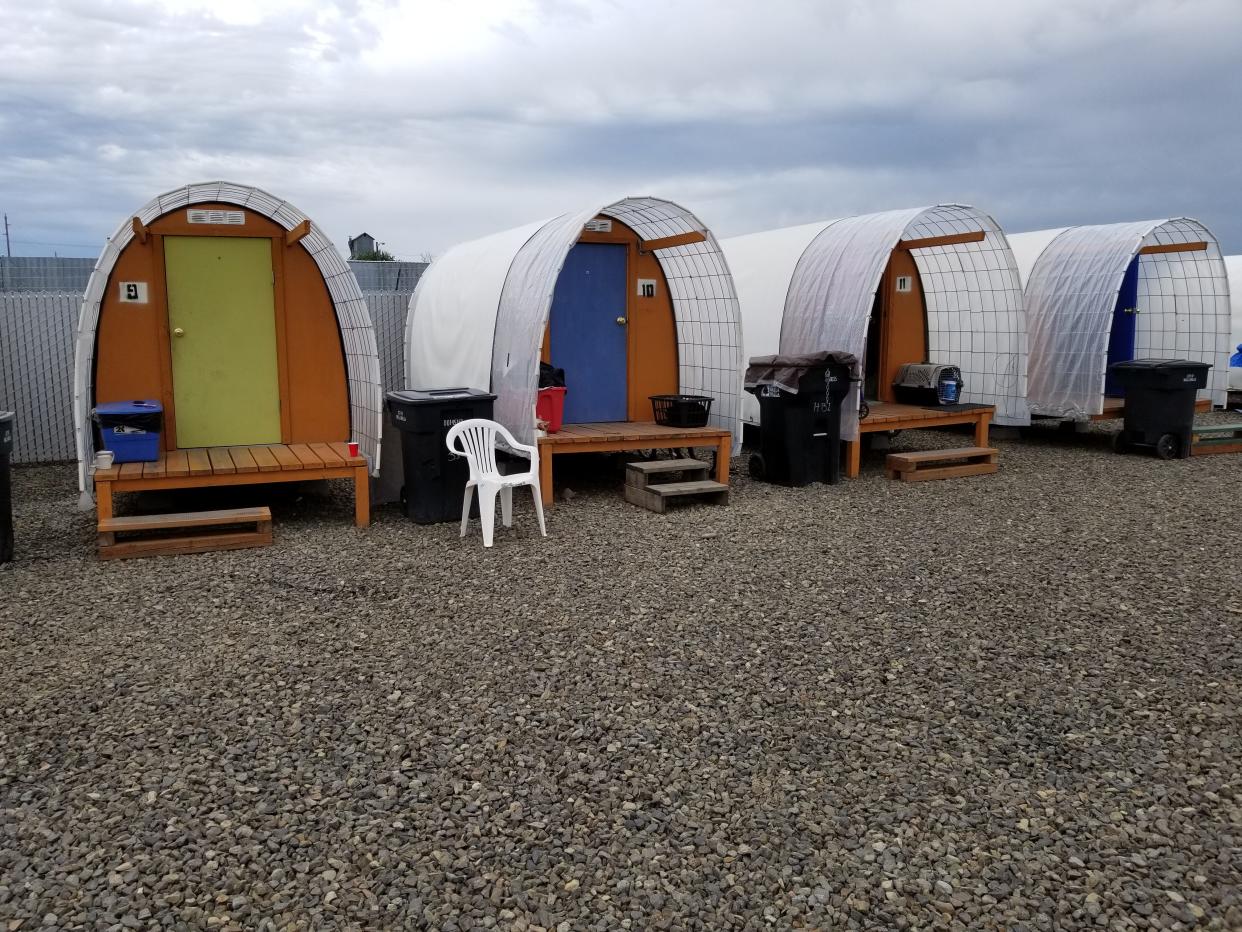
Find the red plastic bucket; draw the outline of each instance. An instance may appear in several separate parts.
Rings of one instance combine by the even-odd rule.
[[[565,387],[547,387],[538,390],[536,409],[536,418],[547,423],[546,429],[548,433],[555,433],[560,430],[563,422]]]

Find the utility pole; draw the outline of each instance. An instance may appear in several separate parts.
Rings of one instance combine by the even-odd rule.
[[[4,215],[4,227],[6,246],[6,254],[8,258],[11,258],[11,246],[9,236],[9,225],[7,217],[7,212]]]

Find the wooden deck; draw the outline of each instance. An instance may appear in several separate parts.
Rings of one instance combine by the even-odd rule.
[[[1094,421],[1124,418],[1125,398],[1105,397],[1103,404],[1103,409],[1100,414],[1092,415],[1090,419]],[[1211,399],[1197,399],[1195,406],[1196,412],[1206,412],[1211,410]]]
[[[162,454],[155,462],[118,464],[107,470],[96,470],[94,474],[98,519],[102,522],[113,518],[113,493],[219,486],[258,484],[340,478],[353,478],[355,486],[355,524],[361,528],[370,524],[370,492],[367,460],[362,456],[350,457],[346,442],[325,442],[305,444],[238,446],[180,450]]]
[[[688,428],[665,427],[651,422],[613,422],[605,423],[564,425],[559,432],[540,437],[538,443],[540,454],[540,484],[544,505],[553,504],[553,461],[555,456],[568,454],[628,451],[646,449],[670,449],[715,446],[716,453],[715,481],[727,485],[729,481],[729,464],[732,446],[732,434],[727,430],[714,427]]]
[[[991,406],[980,406],[967,409],[939,407],[930,407],[874,401],[868,401],[869,415],[859,423],[860,437],[858,441],[845,441],[846,451],[845,476],[855,479],[859,474],[861,466],[861,434],[909,429],[935,428],[963,424],[973,424],[975,429],[975,447],[988,447],[989,425],[995,409]]]

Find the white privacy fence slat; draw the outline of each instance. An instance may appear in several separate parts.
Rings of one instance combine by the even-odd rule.
[[[80,293],[0,293],[0,410],[15,411],[15,431],[12,459],[13,463],[70,462],[76,458],[72,412],[73,382],[73,334],[82,297]]]

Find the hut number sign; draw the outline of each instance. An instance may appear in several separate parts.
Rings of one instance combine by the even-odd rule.
[[[148,304],[148,283],[144,282],[119,282],[119,301],[122,303]]]
[[[656,296],[656,280],[652,279],[637,279],[637,297],[652,298]]]

